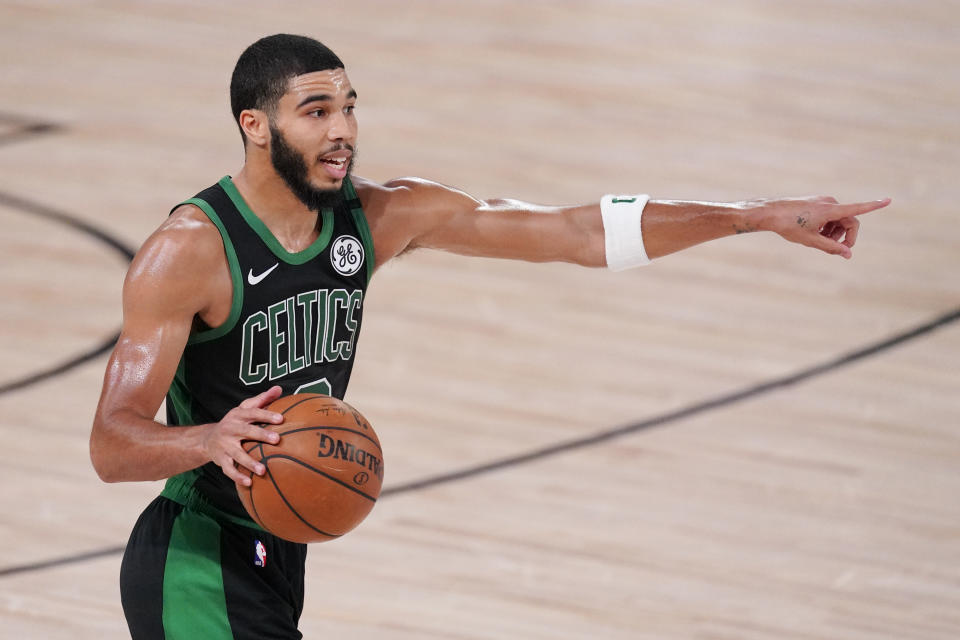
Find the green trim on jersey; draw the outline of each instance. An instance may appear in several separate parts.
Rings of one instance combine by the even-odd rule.
[[[189,338],[187,344],[194,344],[218,338],[226,334],[233,328],[240,316],[243,300],[243,280],[235,248],[223,223],[210,204],[199,198],[192,198],[180,204],[191,204],[201,209],[216,226],[220,232],[229,266],[233,291],[232,300],[229,316],[225,322],[217,327],[192,334]]]
[[[185,377],[185,362],[182,356],[167,395],[172,405],[173,412],[176,416],[178,425],[190,425],[194,424],[192,408],[192,398],[187,390],[188,386]]]
[[[162,588],[163,604],[162,622],[166,640],[193,640],[200,637],[206,640],[233,640],[228,614],[221,562],[220,537],[221,526],[213,519],[205,514],[183,510],[173,523],[167,554]]]
[[[326,248],[332,236],[334,224],[334,215],[332,209],[322,209],[322,229],[317,239],[308,248],[296,253],[290,253],[284,248],[265,224],[250,208],[237,189],[230,176],[224,176],[218,183],[225,191],[248,224],[265,243],[276,257],[289,264],[296,265],[301,265],[316,257],[322,251]]]
[[[375,255],[372,237],[362,206],[351,209],[354,221],[363,242],[366,254],[367,276],[368,285],[375,269]],[[359,202],[358,196],[348,175],[344,183],[347,200],[355,200]]]

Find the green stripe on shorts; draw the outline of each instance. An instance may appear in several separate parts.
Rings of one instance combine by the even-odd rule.
[[[233,636],[227,614],[220,554],[220,525],[208,516],[185,508],[173,523],[164,572],[163,591],[163,612],[162,617],[166,640],[232,640]]]

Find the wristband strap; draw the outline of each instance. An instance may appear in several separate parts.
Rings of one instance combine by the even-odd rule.
[[[605,195],[600,202],[602,221],[604,229],[607,266],[615,272],[638,266],[642,266],[650,263],[643,244],[641,221],[643,211],[649,199],[648,195],[639,194],[630,196]]]

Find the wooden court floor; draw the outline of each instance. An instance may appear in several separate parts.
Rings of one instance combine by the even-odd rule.
[[[562,265],[529,265],[417,252],[382,268],[373,281],[349,399],[372,420],[385,447],[386,493],[367,521],[344,539],[311,548],[302,629],[309,639],[878,639],[956,640],[960,624],[960,4],[951,0],[543,2],[68,2],[0,0],[0,425],[4,446],[0,520],[0,637],[77,640],[127,637],[117,583],[121,549],[140,510],[160,490],[156,483],[104,485],[88,464],[87,440],[109,346],[120,324],[119,294],[127,259],[173,205],[240,167],[243,155],[226,99],[229,77],[238,53],[260,36],[284,30],[318,37],[339,53],[360,96],[360,175],[382,180],[401,175],[427,176],[483,197],[513,197],[547,203],[588,202],[610,192],[648,192],[659,198],[722,200],[815,193],[850,200],[893,197],[892,206],[865,219],[852,262],[755,235],[724,239],[619,275]]]

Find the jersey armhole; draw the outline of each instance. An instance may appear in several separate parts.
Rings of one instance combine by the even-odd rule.
[[[228,333],[236,324],[241,312],[243,300],[243,293],[242,276],[236,252],[228,233],[222,221],[211,205],[201,198],[192,198],[185,201],[180,205],[188,204],[196,206],[201,209],[204,213],[219,230],[228,262],[232,285],[232,300],[229,316],[220,326],[195,333],[188,338],[187,344],[191,345],[208,341],[218,338]]]
[[[346,199],[352,215],[355,225],[363,243],[365,251],[367,256],[366,261],[367,283],[368,285],[375,269],[375,255],[372,237],[366,217],[361,205],[358,197],[351,181],[347,178],[345,182]]]

